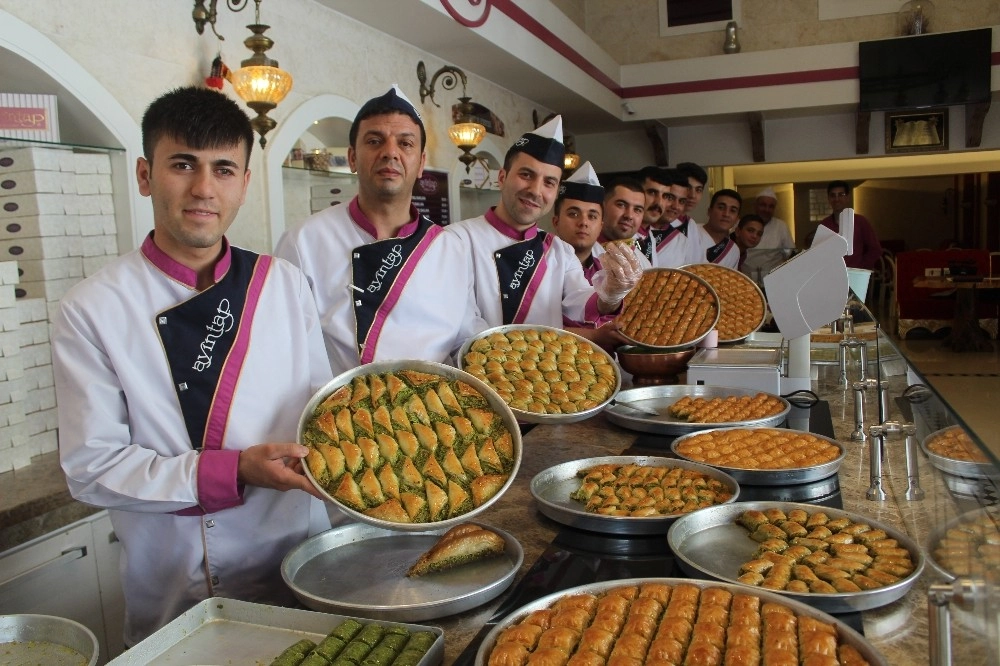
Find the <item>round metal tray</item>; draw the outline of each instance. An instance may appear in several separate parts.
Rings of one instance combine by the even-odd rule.
[[[645,273],[661,271],[681,272],[708,288],[715,300],[715,318],[711,326],[708,327],[704,333],[692,339],[677,345],[665,346],[658,346],[632,338],[622,332],[622,336],[631,342],[635,345],[654,350],[671,352],[676,351],[680,351],[695,346],[705,338],[717,325],[721,310],[721,303],[717,293],[711,285],[703,278],[687,271],[677,268],[655,268],[646,269]]]
[[[999,475],[997,469],[989,462],[979,462],[967,461],[946,457],[931,451],[928,446],[929,442],[946,431],[962,427],[953,425],[933,432],[926,436],[921,442],[921,448],[928,457],[930,463],[939,470],[948,474],[969,478],[995,478]]]
[[[886,605],[903,597],[918,579],[924,567],[924,556],[918,545],[903,532],[862,515],[828,507],[809,504],[778,502],[740,502],[733,504],[706,508],[677,520],[668,533],[668,543],[682,569],[691,575],[717,579],[738,585],[743,589],[760,590],[756,587],[737,583],[739,566],[751,559],[759,544],[750,538],[748,531],[735,521],[744,511],[777,508],[787,512],[794,509],[801,509],[811,513],[822,511],[832,518],[844,517],[884,530],[889,537],[895,539],[911,553],[915,567],[911,574],[893,585],[852,593],[820,594],[773,591],[778,595],[805,603],[828,612],[845,612],[866,610]]]
[[[732,490],[733,496],[728,502],[735,502],[740,492],[739,484],[732,477],[706,465],[661,457],[631,456],[605,456],[573,461],[550,467],[532,477],[530,489],[540,512],[559,523],[572,527],[602,533],[621,535],[653,535],[666,533],[672,523],[684,514],[675,514],[662,516],[636,517],[607,516],[586,511],[582,503],[571,498],[570,494],[580,487],[581,478],[576,475],[579,470],[605,464],[633,464],[649,466],[678,468],[698,471],[708,477],[721,481]]]
[[[577,334],[561,329],[539,325],[517,324],[511,324],[494,327],[483,331],[465,342],[460,349],[458,356],[459,367],[464,369],[465,365],[464,359],[475,341],[495,333],[505,333],[509,331],[522,330],[551,331],[561,335],[570,335],[588,345],[606,358],[615,372],[615,384],[609,398],[597,406],[583,411],[566,414],[545,414],[507,407],[516,415],[519,422],[543,424],[559,424],[577,422],[591,417],[602,411],[614,398],[621,386],[621,372],[619,366],[609,354],[599,346]]]
[[[750,277],[739,271],[725,266],[717,265],[711,265],[714,269],[730,272],[751,286],[756,293],[761,307],[761,317],[752,330],[749,331],[744,335],[734,338],[723,339],[720,334],[719,343],[734,343],[742,341],[761,328],[766,320],[767,316],[767,306],[765,297],[761,289]],[[693,272],[692,269],[698,266],[707,266],[711,264],[690,264],[681,268],[690,271],[708,281],[707,279],[697,273],[697,268]],[[720,296],[719,303],[719,308],[720,312],[719,319],[721,320],[725,314],[722,310],[722,300]],[[718,296],[718,290],[716,292]]]
[[[447,530],[441,529],[420,533],[402,533],[360,524],[349,524],[314,536],[293,549],[283,560],[281,570],[284,581],[302,603],[313,610],[399,622],[416,622],[456,614],[483,604],[499,595],[509,587],[523,562],[523,550],[517,540],[505,531],[484,524],[480,525],[500,535],[506,540],[506,549],[501,556],[414,578],[407,577],[406,572],[421,555],[432,547]]]
[[[837,447],[840,453],[834,460],[817,466],[788,469],[752,469],[729,467],[722,465],[711,465],[724,471],[741,483],[752,485],[777,484],[791,484],[806,483],[830,477],[837,473],[846,455],[846,449],[843,444],[833,439],[812,433],[788,429],[780,429],[784,432],[814,436]],[[677,438],[671,445],[671,450],[676,455],[685,460],[691,459],[677,452],[677,447],[686,439],[702,434],[735,428],[731,426],[726,428],[718,428],[700,431]],[[692,460],[700,464],[709,464],[702,461]]]
[[[887,666],[888,662],[863,636],[843,622],[806,604],[767,591],[756,589],[751,590],[744,586],[715,582],[676,578],[634,578],[594,583],[565,590],[543,597],[518,609],[497,624],[484,638],[476,655],[475,666],[486,666],[490,654],[500,634],[532,612],[548,608],[558,600],[564,597],[577,594],[598,594],[617,587],[633,586],[646,584],[691,585],[704,589],[713,587],[727,590],[734,594],[751,594],[766,602],[778,603],[792,610],[799,615],[811,617],[833,625],[837,628],[839,641],[851,645],[873,666]]]
[[[440,521],[423,523],[398,523],[372,517],[344,505],[327,492],[312,476],[307,465],[302,465],[305,475],[329,502],[355,520],[386,529],[391,530],[420,532],[440,528],[448,528],[470,520],[484,511],[499,499],[509,488],[515,479],[522,457],[522,442],[519,426],[513,413],[495,391],[477,378],[454,367],[429,361],[407,360],[392,360],[375,362],[355,368],[336,377],[314,394],[305,407],[299,421],[296,440],[302,444],[304,431],[317,406],[337,389],[351,382],[355,377],[401,370],[413,370],[425,372],[468,383],[483,395],[489,405],[502,419],[505,426],[510,433],[514,450],[514,462],[507,481],[499,491],[482,505],[459,516]]]
[[[628,429],[655,434],[681,435],[703,430],[724,427],[762,427],[777,426],[784,422],[790,409],[790,404],[779,396],[773,396],[782,402],[784,409],[778,414],[755,420],[712,423],[693,423],[671,416],[668,412],[668,408],[683,397],[722,398],[733,396],[753,396],[762,391],[745,388],[698,385],[672,385],[641,387],[620,391],[612,403],[604,411],[610,421]],[[656,416],[645,414],[637,409],[656,411]]]
[[[0,615],[0,653],[3,657],[3,663],[13,665],[44,664],[48,666],[95,666],[98,662],[99,644],[94,634],[82,624],[62,617],[33,614]]]
[[[935,559],[934,551],[940,541],[944,538],[948,531],[973,520],[984,513],[991,517],[1000,531],[1000,507],[995,507],[979,508],[967,512],[935,527],[928,536],[927,545],[927,560],[931,568],[943,578],[949,582],[954,580],[958,577]]]

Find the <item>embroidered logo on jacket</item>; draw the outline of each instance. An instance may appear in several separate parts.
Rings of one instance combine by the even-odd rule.
[[[201,372],[211,367],[213,359],[213,353],[216,342],[234,327],[234,318],[230,310],[229,300],[224,298],[220,302],[210,323],[205,327],[209,332],[199,346],[199,354],[193,366],[194,370]]]
[[[394,245],[388,255],[381,260],[381,264],[372,281],[366,288],[368,292],[375,293],[381,290],[383,285],[383,279],[391,269],[395,268],[401,265],[403,261],[402,249],[402,245]]]
[[[515,272],[512,280],[510,283],[510,288],[515,289],[520,287],[521,281],[520,281],[526,271],[535,264],[535,258],[533,250],[528,250],[518,263],[518,268]]]

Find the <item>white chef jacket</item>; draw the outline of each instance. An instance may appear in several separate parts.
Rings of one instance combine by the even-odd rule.
[[[690,236],[696,225],[692,222],[687,225],[687,232],[676,233],[668,240],[661,241],[653,254],[651,265],[658,268],[676,268],[691,263],[689,259]],[[679,219],[669,224],[670,228],[679,228],[683,224]],[[637,235],[648,236],[649,229],[643,227]],[[655,229],[659,233],[664,229]]]
[[[564,318],[578,322],[597,322],[600,316],[597,306],[598,297],[586,277],[572,247],[554,235],[548,250],[540,260],[530,287],[531,302],[521,323],[541,325],[562,328]],[[464,220],[446,228],[447,232],[463,239],[464,245],[470,248],[474,273],[475,295],[481,315],[490,327],[504,325],[500,285],[494,253],[519,241],[535,238],[539,231],[536,225],[521,233],[501,221],[492,208],[484,216]]]
[[[370,342],[365,361],[400,359],[416,359],[454,364],[454,357],[465,340],[486,328],[477,308],[471,278],[470,250],[462,237],[439,232],[429,244],[411,257],[407,282],[394,284],[394,288],[403,287],[394,295],[376,340]],[[309,281],[319,313],[332,370],[335,375],[360,366],[365,350],[359,348],[354,300],[352,254],[354,249],[376,241],[376,230],[361,210],[356,196],[349,204],[330,207],[313,215],[297,228],[286,232],[278,242],[275,253],[301,268]],[[418,228],[418,212],[411,206],[411,221],[399,231],[397,238],[410,237]],[[354,285],[360,290],[368,285]]]
[[[257,304],[252,321],[238,322],[237,336],[246,333],[242,364],[226,359],[234,381],[218,393],[233,392],[229,411],[222,410],[221,447],[200,452],[193,449],[157,327],[164,324],[163,313],[197,295],[195,273],[168,258],[153,244],[151,233],[141,248],[122,257],[68,291],[53,324],[52,356],[58,402],[60,459],[72,495],[82,502],[106,508],[122,545],[121,572],[126,603],[125,640],[131,646],[205,598],[218,596],[276,603],[294,602],[280,575],[280,562],[290,549],[331,525],[322,502],[299,490],[285,492],[236,484],[238,451],[263,442],[295,442],[299,415],[313,393],[331,379],[315,310],[305,277],[288,263],[275,259],[246,302]],[[228,272],[233,252],[228,243],[215,270],[217,281]],[[176,515],[179,510],[202,515]],[[226,403],[217,397],[212,408]]]
[[[693,225],[689,231],[689,242],[688,249],[689,263],[713,263],[733,269],[738,269],[739,265],[740,251],[733,241],[729,240],[729,245],[724,251],[723,255],[713,262],[709,262],[706,253],[708,249],[718,244],[705,229],[703,225]]]
[[[773,217],[764,227],[760,242],[755,249],[793,249],[795,245],[786,222],[779,218]]]

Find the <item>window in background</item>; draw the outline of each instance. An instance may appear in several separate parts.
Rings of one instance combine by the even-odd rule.
[[[666,36],[723,30],[728,22],[732,20],[740,21],[740,0],[659,0],[660,36]]]

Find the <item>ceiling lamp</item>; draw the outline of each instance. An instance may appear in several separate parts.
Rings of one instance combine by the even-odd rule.
[[[575,171],[580,166],[581,160],[580,155],[573,152],[566,152],[564,158],[564,171],[571,172]]]
[[[428,84],[425,66],[421,60],[417,67],[417,73],[420,84],[421,103],[429,96],[435,106],[440,106],[434,99],[435,84],[442,75],[441,85],[446,90],[453,90],[461,80],[463,93],[459,100],[457,121],[448,129],[449,138],[462,152],[458,159],[466,166],[467,173],[476,159],[471,151],[485,138],[486,127],[475,121],[470,97],[466,96],[467,77],[462,70],[452,66],[444,66],[435,73]]]
[[[292,86],[292,76],[278,66],[278,62],[264,54],[275,43],[263,33],[271,27],[260,23],[260,0],[255,0],[256,23],[246,26],[253,34],[243,42],[254,54],[241,62],[241,68],[231,73],[230,81],[236,92],[258,115],[251,120],[251,125],[260,137],[261,148],[266,145],[265,134],[276,126],[276,121],[266,115],[287,96]],[[203,33],[205,23],[209,23],[219,40],[225,39],[215,30],[217,0],[210,0],[209,8],[205,8],[205,0],[195,0],[195,7],[192,14],[198,33]],[[247,4],[247,0],[226,0],[226,5],[233,11],[241,11]]]

